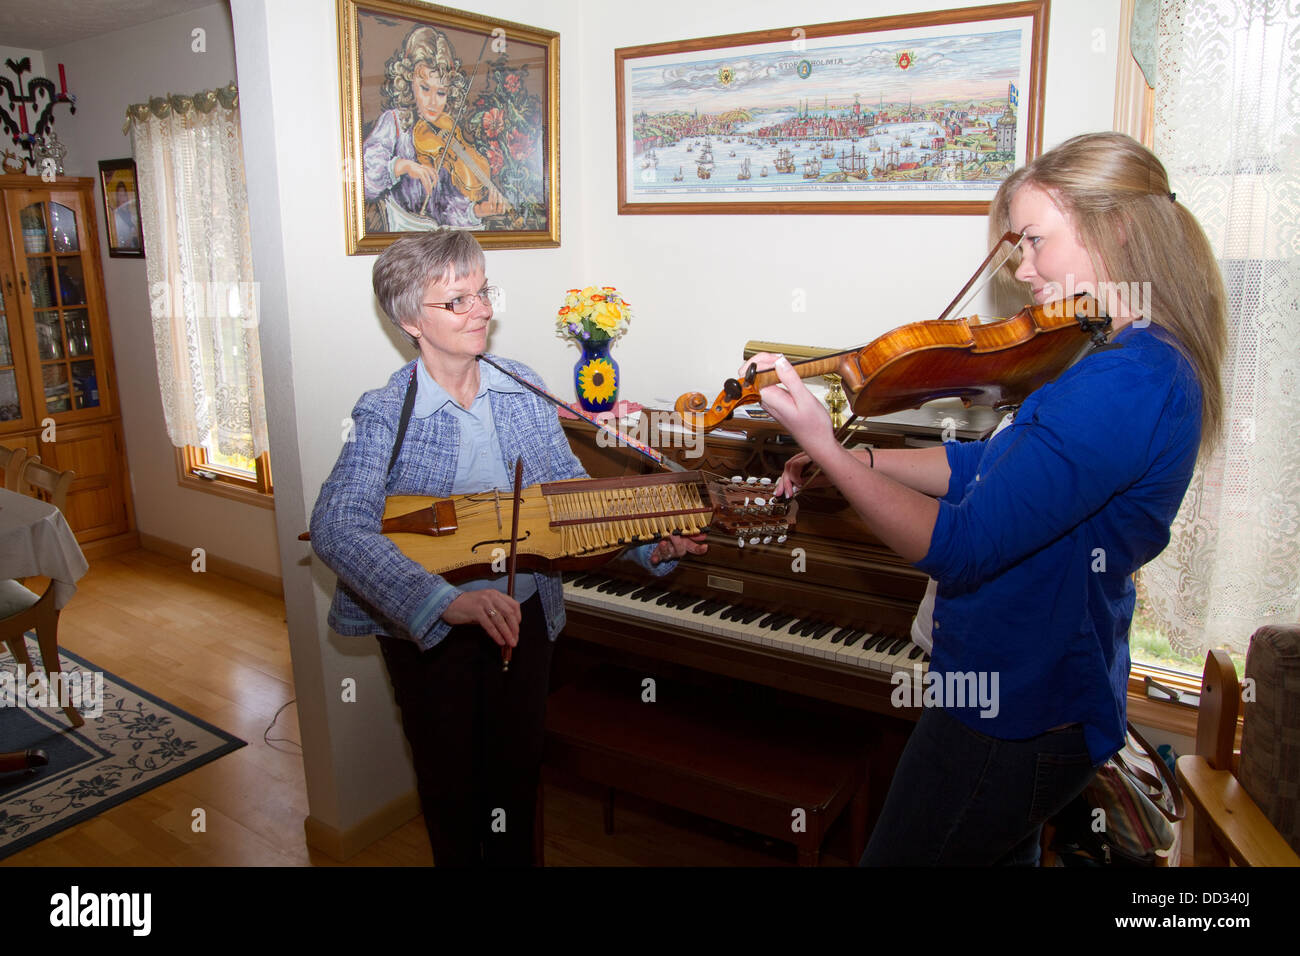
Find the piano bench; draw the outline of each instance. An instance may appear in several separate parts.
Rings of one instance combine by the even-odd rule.
[[[654,702],[642,702],[641,675],[602,667],[578,683],[556,690],[547,701],[545,766],[609,787],[605,810],[605,832],[612,833],[612,790],[620,790],[797,845],[799,865],[816,866],[826,832],[846,807],[850,808],[852,862],[856,863],[865,845],[868,808],[868,741],[801,712],[706,698],[700,693],[659,679]]]

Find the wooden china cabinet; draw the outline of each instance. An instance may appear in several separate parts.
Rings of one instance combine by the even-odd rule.
[[[90,552],[99,553],[133,545],[135,534],[100,258],[93,178],[60,178],[49,184],[34,176],[0,175],[2,225],[0,229],[0,445],[22,447],[52,467],[77,472],[67,499],[66,516],[80,543],[97,542]]]

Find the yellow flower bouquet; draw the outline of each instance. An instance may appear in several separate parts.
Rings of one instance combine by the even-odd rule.
[[[590,343],[597,344],[620,337],[626,331],[632,315],[630,304],[625,301],[613,287],[599,287],[589,286],[582,289],[571,289],[566,292],[564,305],[558,310],[556,322],[557,334],[575,339],[579,344]]]
[[[579,402],[584,409],[591,412],[607,411],[617,404],[619,380],[618,364],[609,353],[612,342],[626,331],[632,314],[630,305],[620,296],[615,288],[590,286],[567,291],[564,304],[557,312],[556,333],[576,341],[583,353],[574,370],[574,383]]]

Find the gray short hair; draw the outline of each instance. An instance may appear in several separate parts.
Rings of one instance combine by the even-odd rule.
[[[393,324],[406,335],[400,323],[417,319],[423,306],[423,297],[430,282],[447,278],[454,280],[473,272],[485,269],[485,258],[477,241],[468,231],[431,231],[401,238],[390,245],[379,257],[373,269],[372,285],[381,307]]]

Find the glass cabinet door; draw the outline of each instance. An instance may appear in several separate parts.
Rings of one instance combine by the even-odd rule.
[[[17,363],[22,360],[15,357],[19,350],[11,331],[11,323],[16,331],[18,318],[15,310],[11,320],[10,309],[16,304],[13,297],[14,285],[11,275],[6,274],[0,285],[0,423],[24,419],[23,397],[19,389]]]
[[[30,203],[19,210],[26,275],[34,318],[35,339],[46,413],[54,415],[100,406],[98,382],[95,337],[90,315],[85,271],[81,254],[83,225],[77,210],[53,200]]]

